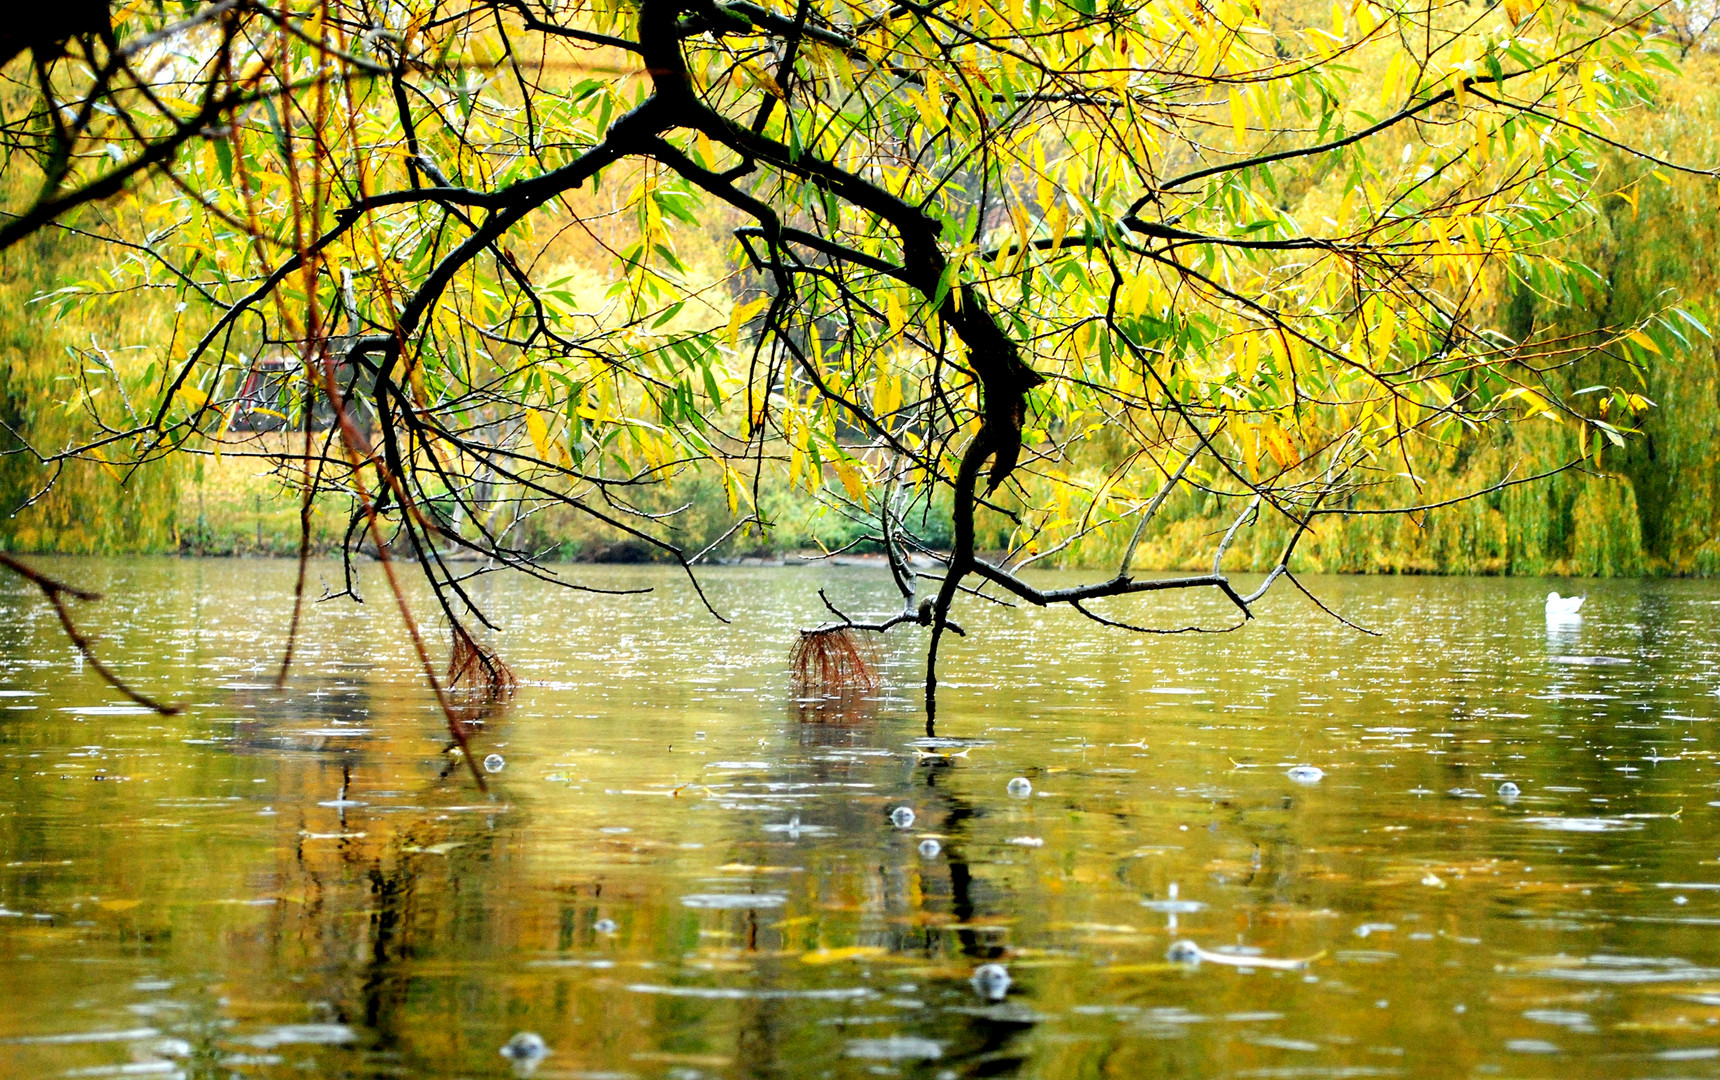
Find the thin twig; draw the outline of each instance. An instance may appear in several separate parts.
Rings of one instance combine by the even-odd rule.
[[[99,601],[103,594],[79,588],[42,574],[9,555],[0,552],[0,564],[36,586],[55,610],[64,632],[85,659],[105,681],[134,702],[165,716],[177,715],[184,707],[178,704],[164,704],[131,687],[98,658],[89,639],[79,630],[71,616],[64,599],[68,596],[81,601]]]

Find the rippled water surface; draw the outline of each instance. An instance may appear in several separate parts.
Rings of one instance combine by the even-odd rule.
[[[1238,634],[1141,638],[1054,613],[965,603],[968,636],[947,649],[936,738],[927,738],[917,696],[921,630],[901,633],[879,699],[823,709],[791,698],[784,663],[794,628],[821,621],[817,587],[854,612],[890,606],[881,574],[866,569],[710,570],[706,589],[732,626],[711,619],[672,572],[568,567],[570,580],[654,593],[610,598],[497,577],[476,580],[525,688],[473,743],[492,769],[486,797],[453,758],[379,577],[362,581],[368,605],[319,604],[287,691],[270,689],[290,607],[291,565],[258,562],[39,560],[45,570],[109,592],[82,615],[129,678],[190,707],[169,720],[130,707],[77,663],[47,608],[9,579],[0,604],[0,1076],[507,1077],[534,1065],[500,1053],[517,1032],[537,1032],[548,1049],[533,1075],[597,1080],[662,1077],[1720,1077],[1720,788],[1714,721],[1720,709],[1720,586],[1690,582],[1594,583],[1581,625],[1547,629],[1540,599],[1561,581],[1312,579],[1316,592],[1384,637],[1358,636],[1282,588]],[[1162,596],[1110,612],[1172,626],[1227,617],[1209,598]]]

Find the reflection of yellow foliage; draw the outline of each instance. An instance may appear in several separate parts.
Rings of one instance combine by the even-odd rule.
[[[855,960],[870,959],[886,956],[890,953],[886,948],[875,946],[851,946],[837,949],[819,949],[804,953],[799,958],[801,963],[812,965],[826,965]]]

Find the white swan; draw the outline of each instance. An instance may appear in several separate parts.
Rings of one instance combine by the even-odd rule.
[[[1563,597],[1556,591],[1549,593],[1546,600],[1545,612],[1547,620],[1581,619],[1580,609],[1587,596]]]

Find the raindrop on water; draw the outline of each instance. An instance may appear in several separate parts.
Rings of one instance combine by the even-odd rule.
[[[483,759],[483,766],[486,771],[493,774],[498,773],[504,769],[506,763],[504,758],[500,754],[491,753]]]
[[[988,963],[980,966],[974,971],[970,981],[975,991],[988,1000],[999,1001],[1005,997],[1012,980],[1004,964]]]
[[[911,808],[903,806],[892,810],[890,816],[891,823],[898,828],[906,829],[913,825],[916,817],[915,813]]]
[[[1009,795],[1019,798],[1025,798],[1033,792],[1031,781],[1023,777],[1017,777],[1009,781],[1006,789]]]

